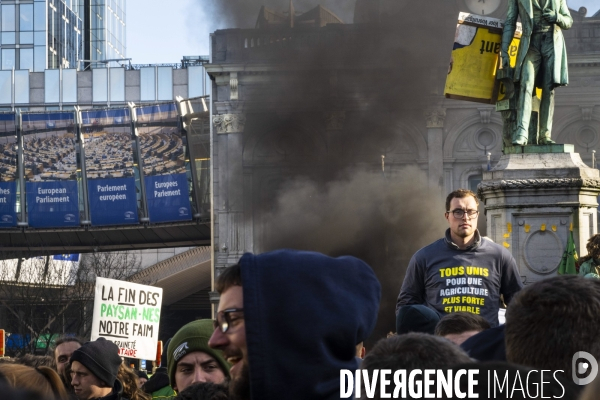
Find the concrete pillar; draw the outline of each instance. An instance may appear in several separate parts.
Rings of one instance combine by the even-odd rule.
[[[445,110],[444,108],[428,110],[425,115],[426,119],[427,133],[428,155],[429,164],[428,173],[428,183],[430,187],[436,187],[441,189],[444,187],[443,170],[443,130],[445,118]]]
[[[216,234],[214,246],[216,255],[215,268],[219,269],[236,262],[246,249],[244,229],[243,133],[245,126],[245,115],[241,113],[224,113],[213,116],[214,133],[217,138],[213,144],[216,148],[214,163],[215,167],[214,185],[215,195],[214,213]]]

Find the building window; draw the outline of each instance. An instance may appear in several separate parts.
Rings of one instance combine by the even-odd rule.
[[[20,32],[20,37],[19,42],[22,46],[24,44],[28,44],[30,45],[34,43],[34,36],[33,32]]]
[[[2,19],[1,17],[2,25],[2,32],[11,31],[16,31],[15,14],[15,5],[1,5],[2,13]]]
[[[33,71],[34,66],[33,55],[33,48],[24,48],[20,49],[20,58],[19,62],[20,64],[19,69],[27,69],[31,71]]]
[[[2,49],[2,69],[5,70],[10,70],[14,68],[15,66],[15,49]]]
[[[2,35],[1,45],[13,45],[16,43],[15,40],[15,32],[4,32],[0,34]]]
[[[34,24],[33,11],[33,4],[20,4],[20,22],[19,31],[33,31]]]
[[[47,56],[46,51],[46,47],[44,46],[35,46],[34,49],[34,71],[37,72],[43,72],[46,68],[46,58]]]
[[[472,192],[477,193],[477,187],[482,180],[482,175],[473,175],[468,177],[468,184],[469,190],[474,191]]]

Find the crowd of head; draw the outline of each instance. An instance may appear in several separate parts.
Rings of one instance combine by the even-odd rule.
[[[158,399],[340,399],[340,370],[394,371],[478,369],[482,376],[491,371],[530,380],[546,381],[545,394],[567,399],[588,398],[597,385],[594,381],[585,392],[570,379],[577,374],[573,361],[575,353],[584,352],[600,359],[600,280],[571,275],[552,277],[529,285],[514,296],[506,311],[506,323],[493,327],[484,317],[464,312],[451,313],[441,316],[426,305],[407,305],[399,309],[395,333],[381,339],[365,353],[362,343],[373,331],[380,299],[380,286],[371,268],[354,257],[331,258],[317,253],[282,250],[259,255],[245,254],[239,263],[224,270],[217,279],[216,288],[221,296],[216,320],[196,320],[181,327],[167,345],[162,364],[150,377],[127,366],[118,354],[117,345],[104,339],[83,343],[75,337],[63,337],[56,341],[52,356],[25,356],[0,363],[0,393],[10,393],[13,399],[145,400]],[[357,398],[379,398],[379,383],[374,383],[375,389],[356,391]],[[536,398],[526,390],[515,395],[507,389],[496,398]],[[544,378],[543,371],[552,371],[553,379]],[[486,389],[478,386],[475,393],[485,394]]]
[[[0,365],[0,394],[16,390],[10,399],[147,400],[153,399],[258,400],[312,400],[388,398],[390,381],[397,386],[392,398],[423,398],[422,388],[432,386],[433,398],[535,398],[592,399],[600,389],[597,360],[600,356],[600,279],[574,275],[558,275],[522,286],[514,259],[504,248],[481,238],[475,228],[478,214],[475,195],[467,190],[452,193],[446,204],[449,227],[444,238],[418,251],[412,259],[396,305],[396,332],[380,338],[372,338],[381,299],[381,284],[370,266],[353,256],[332,257],[309,251],[285,250],[243,255],[237,264],[225,268],[217,277],[214,286],[220,297],[215,319],[196,320],[181,327],[167,343],[161,364],[150,377],[125,365],[115,344],[102,338],[84,343],[70,336],[56,341],[53,357],[26,356]],[[405,376],[421,378],[418,392],[406,388]],[[426,370],[446,374],[447,381],[427,381]],[[476,371],[480,379],[474,382],[461,371]],[[345,371],[357,380],[351,385],[346,379]],[[595,250],[596,237],[590,239],[589,250]],[[505,307],[505,324],[499,317],[500,309]],[[461,390],[451,392],[449,381]],[[363,347],[367,338],[373,347]],[[470,263],[456,268],[457,262]]]
[[[213,320],[198,320],[190,323],[181,328],[174,337],[170,339],[170,344],[161,361],[164,365],[156,369],[150,379],[145,372],[130,367],[119,355],[119,349],[113,342],[100,338],[94,341],[84,342],[73,336],[65,336],[58,338],[55,342],[52,355],[35,355],[27,354],[20,357],[0,359],[0,398],[14,400],[140,400],[163,399],[182,400],[201,399],[224,400],[228,399],[227,390],[230,366],[220,351],[209,347],[207,343],[214,328]]]

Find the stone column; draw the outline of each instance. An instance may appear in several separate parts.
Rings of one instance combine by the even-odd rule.
[[[427,130],[428,156],[429,163],[428,176],[428,183],[430,187],[436,187],[442,190],[444,185],[443,172],[443,130],[446,113],[444,108],[442,108],[428,110],[425,114]]]
[[[214,173],[213,177],[214,193],[214,225],[215,271],[219,270],[238,261],[246,249],[244,230],[243,150],[243,135],[246,118],[244,113],[221,113],[213,116],[214,136],[213,144],[214,148]]]
[[[497,243],[502,245],[512,253],[517,262],[521,276],[526,284],[556,275],[571,229],[579,256],[586,254],[585,246],[589,238],[597,232],[597,197],[600,193],[600,182],[599,171],[588,167],[582,161],[579,154],[574,152],[574,145],[550,145],[540,146],[508,147],[498,163],[492,170],[483,173],[483,180],[479,187],[479,193],[484,202],[487,215],[487,235]]]

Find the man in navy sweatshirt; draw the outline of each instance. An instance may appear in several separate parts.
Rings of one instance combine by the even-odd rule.
[[[445,217],[449,223],[449,227],[444,237],[416,252],[410,261],[397,301],[396,315],[402,306],[408,305],[423,304],[434,310],[441,316],[454,312],[469,312],[484,317],[493,327],[498,325],[498,312],[500,304],[500,295],[504,296],[504,301],[508,304],[514,295],[523,287],[515,260],[505,248],[481,237],[477,229],[478,211],[478,199],[471,190],[459,189],[447,195]]]
[[[228,267],[216,280],[216,289],[221,295],[213,334],[209,341],[209,346],[220,349],[231,365],[230,399],[275,400],[327,400],[340,399],[340,369],[356,370],[358,366],[355,356],[356,345],[368,337],[375,326],[381,293],[380,285],[372,269],[361,260],[348,256],[333,258],[315,252],[280,250],[258,255],[246,253],[236,265]]]

